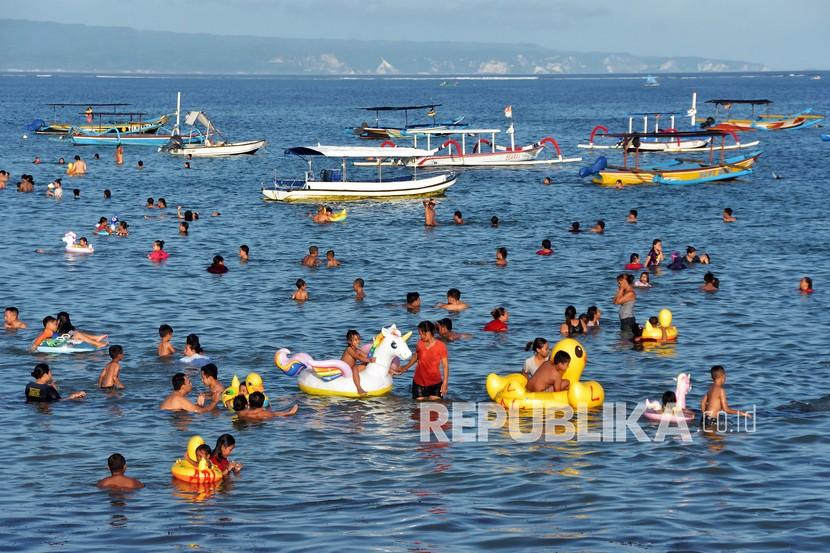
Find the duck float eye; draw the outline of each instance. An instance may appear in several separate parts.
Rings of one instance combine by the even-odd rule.
[[[577,345],[574,350],[574,352],[577,358],[581,358],[584,356],[584,352],[581,346]]]

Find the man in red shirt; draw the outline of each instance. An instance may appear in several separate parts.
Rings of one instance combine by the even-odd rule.
[[[400,368],[395,374],[401,374],[407,370],[417,361],[417,365],[412,384],[412,398],[419,401],[424,400],[437,400],[446,396],[449,376],[448,356],[446,345],[441,341],[436,339],[437,329],[432,321],[423,321],[417,325],[420,339],[416,347],[416,352],[405,365]]]

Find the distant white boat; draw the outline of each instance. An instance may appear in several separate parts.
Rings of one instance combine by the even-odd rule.
[[[253,154],[267,144],[264,139],[239,142],[228,142],[224,140],[221,134],[203,112],[193,111],[187,114],[184,122],[194,128],[197,122],[205,127],[202,134],[205,138],[203,143],[184,143],[180,137],[173,136],[170,142],[159,148],[159,152],[165,152],[172,155],[198,157],[215,157]]]
[[[645,77],[645,81],[646,81],[643,86],[646,87],[659,87],[660,85],[659,81],[658,81],[657,77],[650,75],[649,75]]]
[[[815,75],[811,77],[811,80],[820,80],[822,79],[821,75]]]
[[[53,76],[50,74],[36,74],[36,78],[50,78]]]

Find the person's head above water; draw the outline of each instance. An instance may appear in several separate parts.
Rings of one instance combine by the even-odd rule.
[[[420,306],[420,294],[417,292],[409,292],[406,296],[406,304],[411,307],[415,307]]]

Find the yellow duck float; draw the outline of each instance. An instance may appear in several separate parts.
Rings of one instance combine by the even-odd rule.
[[[247,392],[243,394],[247,399],[250,394],[258,391],[265,395],[265,402],[263,406],[267,408],[270,404],[268,397],[265,393],[263,381],[261,377],[258,373],[252,372],[247,375],[244,382]],[[240,392],[241,383],[235,373],[230,385],[223,392],[221,401],[228,409],[233,410],[233,400]]]
[[[556,344],[550,354],[551,361],[558,351],[566,351],[572,359],[562,377],[570,382],[569,390],[557,392],[527,392],[526,385],[528,380],[526,376],[520,373],[510,374],[504,377],[492,373],[487,376],[486,388],[490,398],[507,409],[513,408],[526,409],[553,407],[599,407],[604,401],[604,389],[597,381],[579,381],[587,361],[587,352],[577,340],[567,337]]]
[[[217,483],[223,479],[223,472],[217,468],[212,466],[204,459],[196,461],[196,449],[205,443],[203,439],[199,436],[193,436],[188,443],[186,455],[185,459],[177,459],[171,468],[171,473],[175,479],[192,484],[212,484]]]
[[[662,309],[658,314],[658,318],[659,326],[652,325],[650,321],[645,322],[641,336],[643,340],[664,342],[662,341],[676,341],[678,334],[677,328],[672,325],[672,314],[670,310],[666,309]],[[662,328],[666,330],[666,339],[663,338]]]

